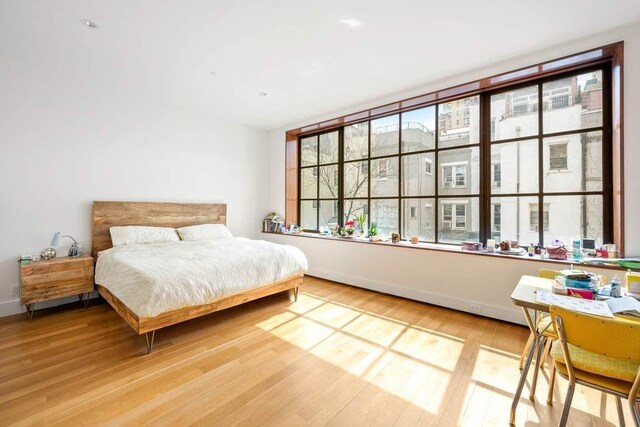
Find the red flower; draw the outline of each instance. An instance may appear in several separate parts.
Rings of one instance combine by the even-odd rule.
[[[348,227],[353,227],[354,223],[354,220],[349,220],[345,222],[345,226]]]

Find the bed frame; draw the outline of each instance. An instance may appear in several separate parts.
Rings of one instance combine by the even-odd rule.
[[[96,261],[98,252],[112,247],[109,227],[133,225],[169,227],[177,228],[192,225],[207,224],[226,224],[226,204],[172,203],[137,202],[108,202],[94,201],[92,211],[92,254]],[[148,354],[152,351],[156,330],[185,321],[277,293],[289,291],[290,300],[296,302],[303,275],[298,275],[262,286],[232,294],[207,304],[182,308],[151,317],[139,317],[121,301],[108,290],[99,284],[96,284],[97,291],[132,328],[139,335],[144,334]]]

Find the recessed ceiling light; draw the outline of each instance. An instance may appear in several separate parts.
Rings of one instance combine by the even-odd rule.
[[[340,19],[339,22],[353,29],[359,27],[363,25],[361,21],[357,19],[351,18],[347,18],[345,19]]]
[[[268,94],[265,92],[259,92],[259,96],[264,97],[266,97]]]
[[[209,73],[211,76],[215,76],[218,74],[214,71],[213,71]]]
[[[81,19],[80,22],[85,26],[93,29],[97,29],[98,27],[99,26],[95,23],[87,19]]]

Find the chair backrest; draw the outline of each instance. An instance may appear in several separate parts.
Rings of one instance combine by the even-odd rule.
[[[555,277],[561,274],[560,271],[548,269],[540,269],[539,272],[539,277],[547,279],[555,279]]]
[[[594,316],[566,309],[556,306],[550,306],[551,316],[555,324],[556,318],[560,317],[567,342],[590,352],[612,357],[640,361],[640,322],[636,323],[598,316]]]

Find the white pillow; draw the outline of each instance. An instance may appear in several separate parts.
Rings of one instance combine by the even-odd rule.
[[[132,244],[147,244],[152,243],[175,242],[180,240],[174,228],[143,226],[118,226],[114,227],[110,227],[110,231],[113,247],[118,246]]]
[[[176,230],[181,239],[186,241],[193,240],[209,240],[225,238],[232,238],[233,236],[226,226],[223,224],[203,224],[201,225],[197,225],[179,228]]]

